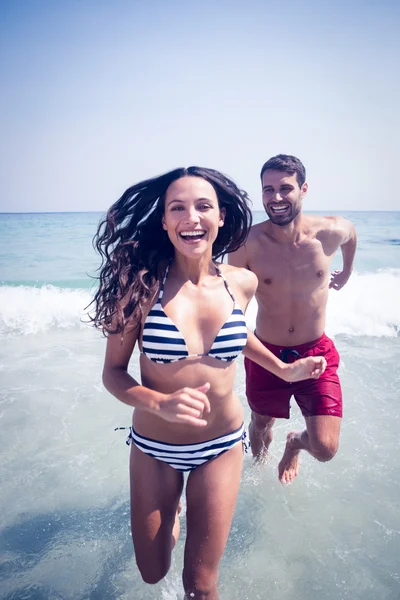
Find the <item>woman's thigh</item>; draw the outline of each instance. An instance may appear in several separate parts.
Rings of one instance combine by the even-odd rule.
[[[137,564],[144,580],[149,583],[155,583],[164,577],[168,571],[171,559],[171,552],[175,541],[172,535],[183,484],[183,474],[164,463],[145,454],[132,443],[130,465],[131,513],[131,525],[133,542]]]
[[[239,488],[243,461],[243,449],[240,442],[230,450],[213,460],[194,470],[189,476],[186,489],[187,509],[187,534],[185,550],[184,577],[185,588],[193,591],[202,589],[206,590],[216,584],[219,563],[222,557],[228,538]]]

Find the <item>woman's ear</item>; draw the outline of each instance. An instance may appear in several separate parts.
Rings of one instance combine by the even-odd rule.
[[[220,214],[219,227],[222,227],[224,225],[224,221],[226,214],[226,210],[225,208],[221,208],[220,210]]]

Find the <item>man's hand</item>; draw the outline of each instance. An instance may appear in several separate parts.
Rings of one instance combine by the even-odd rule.
[[[346,284],[350,277],[351,273],[348,273],[344,271],[336,270],[335,271],[331,273],[331,278],[330,282],[329,287],[338,291]]]

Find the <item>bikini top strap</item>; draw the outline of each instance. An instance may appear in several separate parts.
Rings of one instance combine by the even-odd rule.
[[[168,263],[168,264],[165,271],[160,289],[158,298],[157,302],[161,303],[161,300],[163,296],[165,283],[168,275],[170,263]]]
[[[232,299],[234,303],[236,303],[235,298],[231,290],[227,281],[219,268],[215,262],[214,265],[216,269],[217,275],[222,278],[226,289]]]
[[[222,278],[223,281],[226,289],[235,304],[235,298],[226,279],[225,278],[216,263],[214,263],[216,270],[217,275]],[[165,283],[168,275],[169,269],[171,263],[169,263],[166,268],[160,289],[158,300],[161,304],[161,300],[163,296]]]

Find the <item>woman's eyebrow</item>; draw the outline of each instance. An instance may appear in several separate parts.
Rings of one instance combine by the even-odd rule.
[[[173,198],[169,200],[168,199],[167,206],[173,203],[173,202],[184,203],[184,201],[178,198]]]

